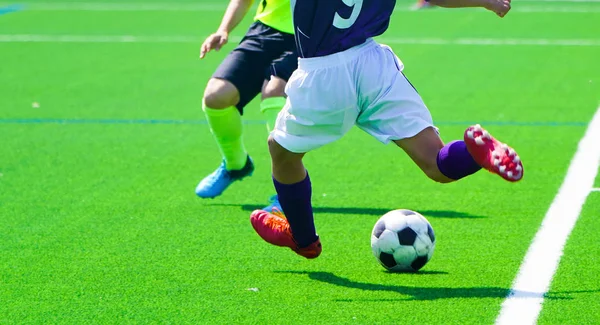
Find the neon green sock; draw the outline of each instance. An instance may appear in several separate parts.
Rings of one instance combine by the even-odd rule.
[[[263,99],[260,105],[261,111],[264,115],[267,121],[267,129],[270,133],[274,129],[276,120],[279,113],[282,109],[286,103],[286,98],[282,97],[273,97],[269,98]]]
[[[203,103],[203,110],[207,118],[211,131],[215,138],[226,164],[227,170],[239,170],[243,168],[247,160],[248,155],[243,143],[242,134],[242,122],[240,114],[236,107],[231,107],[224,109],[213,109],[206,107]]]

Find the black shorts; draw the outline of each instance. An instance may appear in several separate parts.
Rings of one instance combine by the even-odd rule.
[[[265,80],[270,80],[271,76],[275,76],[287,81],[297,67],[298,55],[297,55],[294,35],[281,32],[258,21],[251,25],[248,31],[237,47],[226,57],[211,77],[229,81],[237,88],[240,94],[240,100],[236,107],[243,114],[243,108],[260,93]]]

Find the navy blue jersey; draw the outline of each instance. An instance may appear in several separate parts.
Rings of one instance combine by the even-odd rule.
[[[343,51],[363,43],[369,38],[380,35],[388,28],[391,15],[394,9],[396,0],[291,0],[296,40],[299,55],[304,58],[323,56]]]

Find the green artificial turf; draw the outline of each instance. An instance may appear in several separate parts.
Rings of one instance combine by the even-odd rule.
[[[515,2],[515,11],[502,20],[480,10],[398,11],[384,37],[407,66],[405,72],[427,103],[445,141],[459,138],[470,123],[481,122],[493,135],[517,148],[526,169],[524,181],[512,185],[484,171],[455,184],[441,185],[428,180],[398,147],[384,146],[356,128],[339,141],[309,154],[305,160],[313,181],[316,224],[324,249],[321,258],[306,261],[287,249],[269,246],[255,234],[248,220],[251,210],[263,207],[273,193],[265,129],[256,100],[246,108],[245,143],[257,166],[254,176],[236,184],[215,200],[201,200],[194,195],[195,184],[217,166],[221,158],[199,107],[204,85],[233,43],[201,62],[197,59],[200,42],[219,24],[221,11],[48,11],[31,9],[0,15],[0,35],[189,37],[199,41],[123,43],[0,42],[0,324],[493,324],[527,250],[562,181],[571,160],[600,99],[600,46],[456,45],[399,44],[399,39],[597,39],[599,13],[521,12]],[[600,317],[596,232],[599,228],[600,191],[591,193],[570,239],[540,316],[538,324],[593,324]],[[417,274],[388,274],[373,258],[369,245],[371,228],[382,214],[396,208],[416,209],[428,218],[434,227],[438,243],[432,260]],[[562,6],[558,4],[526,3],[526,7]],[[242,37],[246,26],[239,27],[232,36]],[[582,3],[582,8],[600,8],[593,3]]]

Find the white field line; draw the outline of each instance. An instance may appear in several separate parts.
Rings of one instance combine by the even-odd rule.
[[[39,2],[37,3],[27,3],[23,4],[25,10],[32,11],[104,11],[108,12],[121,11],[128,11],[132,12],[141,11],[178,11],[201,12],[224,12],[228,2],[181,3],[173,2],[126,3],[128,2],[114,3],[92,2],[83,3],[75,2]],[[537,5],[531,6],[525,6],[515,5],[511,11],[515,12],[539,13],[550,12],[579,13],[595,13],[600,12],[600,7],[593,5],[600,4],[600,0],[529,0],[528,2],[532,4],[538,3]],[[397,6],[395,11],[413,11],[412,7]],[[0,2],[0,7],[13,4],[8,2]],[[545,5],[544,2],[557,2],[550,5]],[[587,6],[580,6],[585,3]],[[451,12],[451,10],[445,10],[444,11]]]
[[[563,252],[564,247],[571,232],[575,225],[584,204],[593,187],[600,163],[600,147],[597,142],[600,137],[600,106],[596,112],[586,131],[570,164],[566,176],[543,221],[526,255],[508,296],[503,303],[499,316],[496,321],[496,325],[524,325],[535,324],[541,310],[544,297],[549,288]]]
[[[203,41],[205,36],[187,36],[183,35],[163,36],[145,36],[123,35],[53,35],[31,34],[0,34],[0,43],[25,43],[29,42],[36,43],[198,43]],[[377,38],[381,43],[392,44],[438,45],[463,45],[486,46],[539,46],[594,47],[600,46],[600,39],[472,39],[468,38],[454,39],[414,38],[384,38]],[[231,36],[229,42],[236,43],[240,41],[242,37],[236,36]]]
[[[49,35],[27,34],[0,34],[0,43],[17,43],[21,42],[26,43],[30,42],[35,43],[195,43],[202,42],[205,36],[144,36],[122,35]],[[229,42],[238,42],[242,39],[239,37],[230,37]]]
[[[86,2],[46,2],[48,3],[39,2],[37,3],[23,3],[24,9],[32,11],[224,11],[227,6],[227,2],[191,3],[170,3],[166,2],[160,3],[128,3],[124,2],[118,3]],[[0,6],[10,5],[11,3],[0,2]]]
[[[600,192],[600,188],[592,188],[592,192]]]
[[[596,5],[596,6],[581,7],[577,6],[515,6],[510,12],[533,13],[600,13],[600,6]]]

